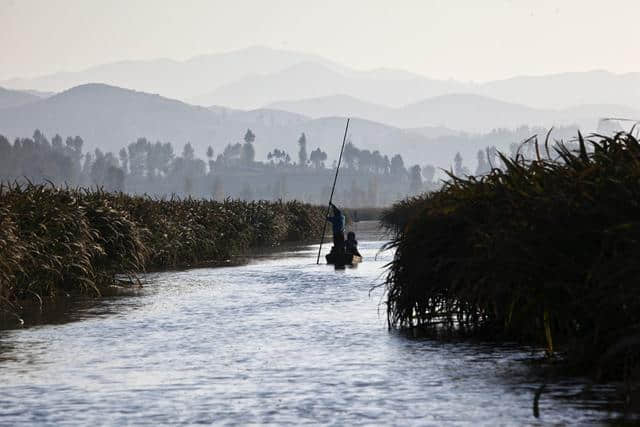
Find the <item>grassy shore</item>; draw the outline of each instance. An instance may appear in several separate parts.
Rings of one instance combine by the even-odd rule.
[[[275,246],[288,241],[305,241],[319,237],[322,229],[324,212],[322,208],[296,202],[246,202],[229,200],[224,202],[188,199],[159,200],[120,193],[56,188],[50,185],[5,185],[0,187],[0,310],[17,313],[23,301],[35,300],[41,303],[62,294],[79,294],[99,295],[122,278],[135,282],[137,273],[150,269],[162,269],[198,265],[221,264],[247,254],[253,248]]]
[[[545,346],[550,354],[561,352],[570,366],[581,372],[590,372],[601,378],[624,379],[637,385],[640,378],[640,246],[640,144],[632,134],[621,133],[612,138],[593,136],[585,140],[579,135],[573,151],[560,144],[553,148],[533,141],[537,158],[531,161],[501,157],[504,167],[481,177],[453,178],[442,190],[400,202],[386,212],[382,221],[396,235],[390,246],[397,249],[386,279],[389,325],[402,329],[417,328],[436,335],[451,334],[500,340],[515,340]]]

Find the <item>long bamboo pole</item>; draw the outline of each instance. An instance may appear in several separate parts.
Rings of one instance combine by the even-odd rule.
[[[327,207],[327,211],[325,215],[325,219],[323,229],[320,245],[317,257],[317,265],[319,262],[327,224],[326,218],[329,213],[336,184],[342,157],[347,135],[348,128],[349,126],[350,118],[347,118],[347,121],[343,138],[342,144],[334,178],[334,180],[330,196],[329,203]]]

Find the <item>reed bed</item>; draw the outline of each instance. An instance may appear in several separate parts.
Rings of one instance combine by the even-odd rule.
[[[244,255],[252,248],[274,246],[286,241],[303,241],[319,237],[324,221],[322,208],[296,202],[247,202],[232,200],[221,202],[191,199],[158,200],[147,197],[81,189],[57,188],[52,185],[0,185],[0,310],[17,313],[22,301],[34,299],[42,304],[46,299],[73,293],[99,295],[108,287],[122,281],[135,282],[137,273],[150,269],[162,269],[207,264],[222,264]]]
[[[500,340],[514,340],[546,346],[549,355],[561,350],[572,368],[596,373],[600,378],[624,378],[637,384],[640,374],[640,264],[637,259],[640,253],[640,143],[631,133],[620,133],[613,137],[594,135],[585,139],[579,134],[575,150],[559,143],[552,149],[532,141],[538,154],[534,161],[500,156],[504,167],[481,177],[453,177],[441,190],[399,202],[384,213],[383,222],[396,236],[388,246],[397,249],[386,279],[389,326],[405,329],[417,328],[438,334],[457,334]]]

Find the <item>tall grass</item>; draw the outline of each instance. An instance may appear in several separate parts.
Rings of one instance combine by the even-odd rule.
[[[208,263],[222,263],[237,256],[246,255],[251,248],[277,245],[285,241],[300,241],[319,237],[324,220],[322,208],[296,202],[245,202],[230,200],[223,202],[189,199],[156,200],[146,197],[79,189],[63,189],[48,185],[21,185],[0,186],[0,309],[15,312],[22,300],[29,299],[44,300],[63,293],[78,293],[99,295],[104,288],[116,282],[116,276],[135,278],[137,273],[150,269],[160,269]]]
[[[453,178],[439,191],[397,203],[384,214],[383,223],[396,233],[390,246],[397,249],[386,278],[389,325],[401,328],[421,328],[433,332],[463,334],[495,339],[513,339],[545,345],[549,353],[561,349],[575,368],[595,371],[602,376],[639,380],[640,371],[640,201],[640,143],[630,133],[619,133],[615,137],[591,136],[586,140],[579,134],[575,151],[559,143],[553,150],[534,144],[538,157],[532,161],[502,157],[504,168],[492,170],[486,177]]]

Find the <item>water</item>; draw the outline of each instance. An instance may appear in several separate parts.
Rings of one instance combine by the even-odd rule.
[[[369,290],[379,282],[390,253],[374,258],[382,242],[360,242],[365,261],[357,268],[338,272],[325,265],[315,266],[316,245],[258,259],[247,266],[149,274],[143,291],[136,296],[113,298],[73,311],[74,321],[0,332],[0,424],[147,424],[208,423],[235,424],[343,424],[428,425],[455,424],[493,425],[597,423],[616,415],[605,411],[600,396],[611,391],[606,388],[584,395],[584,385],[575,380],[554,379],[540,399],[540,419],[533,418],[532,401],[540,382],[526,361],[541,354],[526,348],[413,340],[387,330],[381,289]]]

